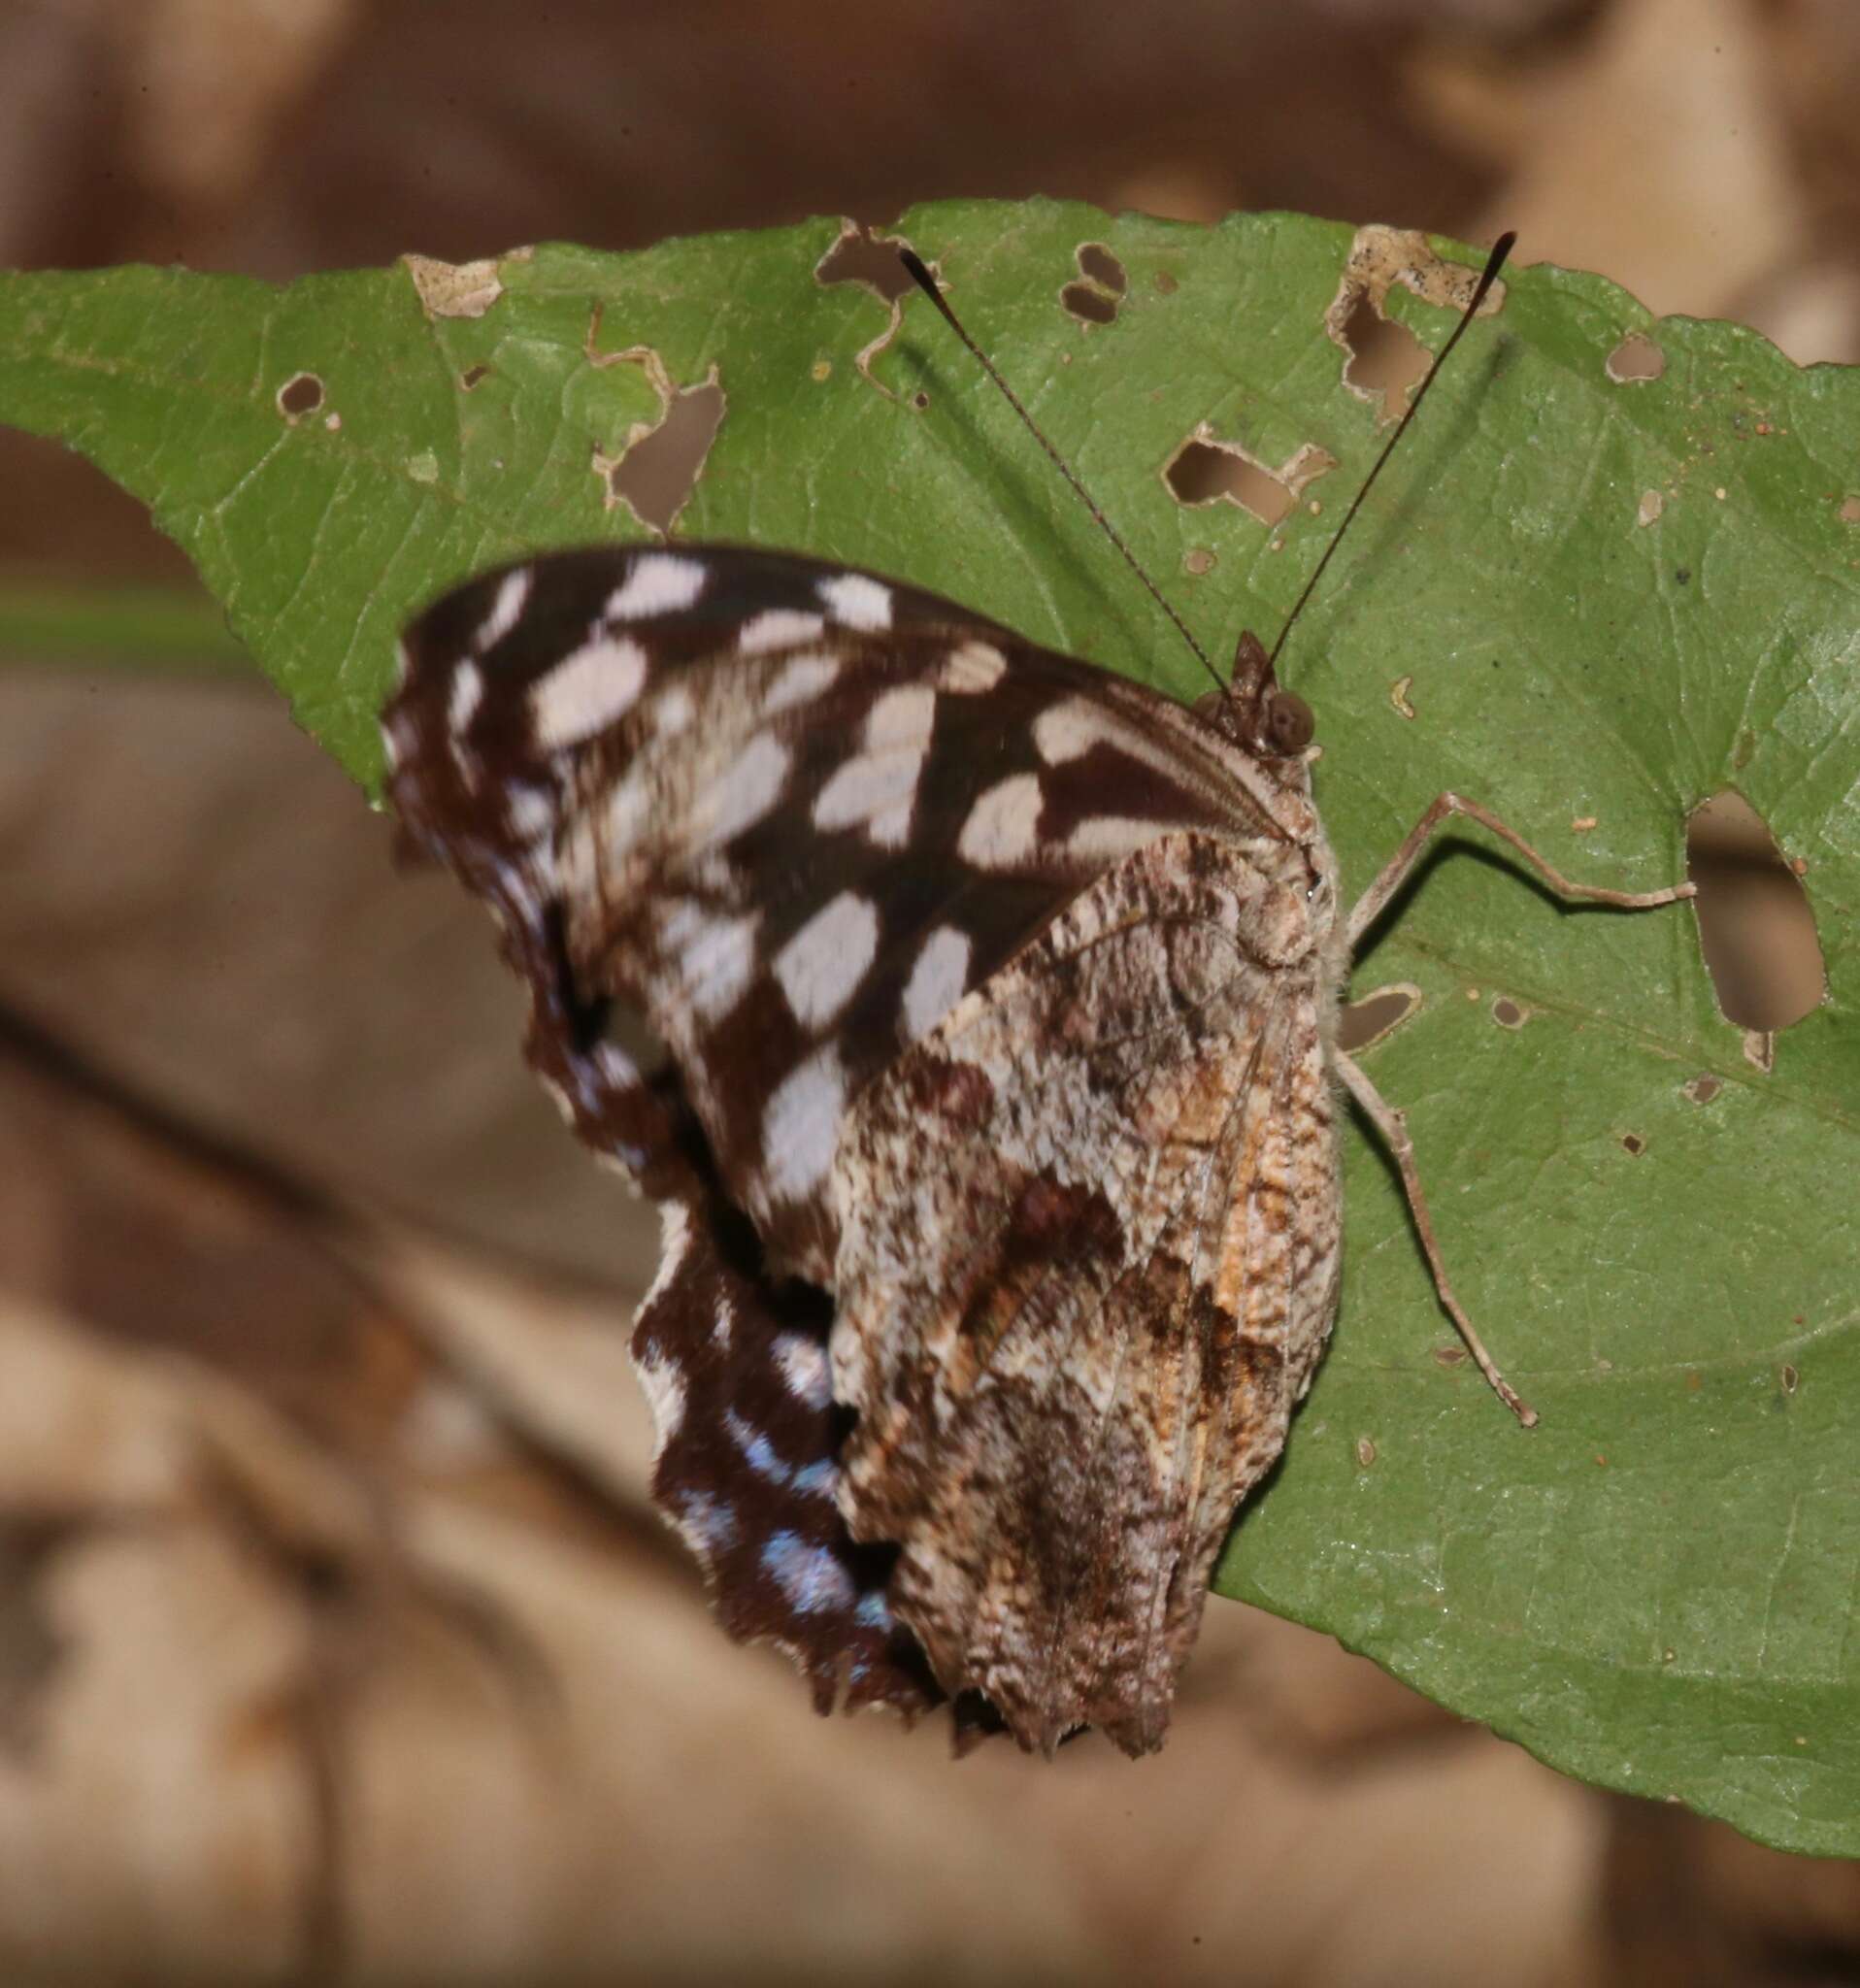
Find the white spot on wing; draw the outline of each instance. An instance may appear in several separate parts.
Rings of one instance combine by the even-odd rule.
[[[554,819],[554,806],[547,793],[533,785],[519,784],[506,788],[504,797],[506,816],[514,836],[519,842],[534,842],[546,833]]]
[[[756,915],[747,914],[732,919],[714,921],[689,955],[687,977],[688,1000],[701,1019],[713,1020],[734,1009],[747,989],[755,968]]]
[[[1054,766],[1081,756],[1099,743],[1122,745],[1124,735],[1119,727],[1085,698],[1069,698],[1047,708],[1034,720],[1033,733],[1036,746],[1046,763]]]
[[[456,738],[466,731],[481,703],[483,690],[483,676],[476,663],[468,660],[459,664],[454,673],[448,708],[448,722],[450,733]]]
[[[509,634],[522,613],[532,586],[533,575],[530,568],[520,566],[507,574],[500,584],[489,614],[479,630],[474,643],[480,654],[483,653]]]
[[[764,1144],[767,1157],[767,1187],[774,1198],[791,1201],[802,1200],[824,1180],[835,1157],[845,1106],[846,1079],[834,1045],[825,1044],[784,1078],[770,1098],[764,1113]]]
[[[667,1358],[636,1361],[635,1370],[652,1416],[655,1434],[654,1456],[678,1433],[683,1418],[686,1389],[682,1372]]]
[[[762,818],[776,805],[787,780],[791,760],[789,749],[772,733],[763,732],[753,737],[707,792],[698,841],[725,843]]]
[[[952,651],[939,673],[938,687],[958,695],[976,695],[991,690],[1006,672],[1007,660],[999,649],[983,642],[970,641]]]
[[[744,622],[737,646],[743,655],[753,655],[814,640],[821,634],[824,623],[822,614],[787,609],[771,609]]]
[[[639,1308],[642,1312],[662,1296],[678,1274],[690,1250],[692,1241],[690,1209],[683,1201],[674,1199],[660,1203],[661,1253],[655,1275]]]
[[[535,682],[530,693],[530,714],[537,745],[548,753],[579,745],[623,715],[637,702],[648,676],[648,657],[641,645],[627,636],[596,639],[564,658]]]
[[[680,612],[690,607],[702,591],[707,578],[705,566],[695,560],[666,553],[647,553],[637,557],[624,582],[609,597],[604,611],[609,619],[626,620]]]
[[[395,771],[412,752],[416,743],[416,733],[404,712],[397,714],[382,727],[385,761],[389,772]]]
[[[685,1381],[681,1371],[667,1357],[636,1360],[636,1371],[653,1417],[656,1455],[681,1427],[685,1408]],[[680,1274],[689,1255],[692,1242],[690,1212],[685,1203],[675,1200],[661,1203],[661,1255],[657,1271],[640,1308],[642,1314],[660,1299]]]
[[[906,839],[921,763],[920,757],[893,753],[881,756],[861,755],[841,767],[821,789],[814,805],[813,819],[814,826],[825,831],[863,824],[869,839],[880,846],[899,846]]]
[[[912,798],[904,797],[893,804],[874,812],[866,823],[867,838],[876,845],[882,847],[902,847],[908,839],[913,810]]]
[[[660,918],[659,938],[662,947],[672,956],[680,983],[678,994],[703,1021],[714,1021],[735,1007],[747,989],[754,970],[757,913],[733,916],[710,914],[691,899],[679,899],[668,906]]]
[[[609,1092],[637,1087],[642,1081],[639,1069],[630,1056],[615,1044],[604,1040],[593,1044],[585,1060],[591,1066],[601,1087]]]
[[[1066,839],[1067,852],[1082,861],[1113,861],[1135,852],[1172,832],[1170,823],[1127,816],[1107,815],[1089,817],[1079,823]]]
[[[771,683],[763,699],[763,714],[769,715],[814,700],[832,684],[840,672],[839,660],[832,655],[816,652],[796,656],[781,669]]]
[[[1036,845],[1036,827],[1043,804],[1040,781],[1035,774],[1019,774],[1003,780],[980,795],[970,812],[958,839],[957,849],[964,860],[980,869],[1007,867],[1030,856]]]
[[[886,692],[874,703],[863,733],[864,750],[838,770],[817,795],[813,817],[815,826],[826,830],[863,823],[868,839],[880,847],[896,847],[906,842],[923,762],[928,750],[935,714],[936,693],[926,685],[905,685]]]
[[[694,714],[695,706],[690,688],[685,683],[676,682],[667,687],[657,698],[651,711],[651,721],[654,732],[660,738],[674,737],[688,728]]]
[[[601,844],[616,859],[631,850],[648,825],[650,812],[648,787],[645,767],[635,764],[609,794],[603,817]],[[580,855],[584,838],[578,835],[572,839],[572,847]],[[580,878],[584,886],[593,882],[592,876]]]
[[[928,746],[934,721],[936,694],[929,686],[909,684],[887,691],[875,702],[865,727],[865,747],[870,752],[900,748],[915,749],[920,755]]]
[[[876,632],[889,629],[892,621],[892,596],[889,588],[868,575],[844,573],[819,580],[817,590],[829,615],[838,622],[863,631]]]
[[[852,891],[843,891],[806,922],[775,956],[774,971],[795,1017],[804,1027],[820,1028],[841,1011],[855,992],[876,954],[880,931],[878,913],[869,900]]]
[[[946,924],[930,934],[919,952],[903,994],[903,1017],[906,1039],[914,1042],[933,1030],[965,992],[973,948],[970,936]]]
[[[832,1399],[830,1369],[825,1349],[817,1342],[796,1333],[784,1333],[776,1340],[773,1348],[776,1363],[789,1391],[808,1408],[824,1408]]]

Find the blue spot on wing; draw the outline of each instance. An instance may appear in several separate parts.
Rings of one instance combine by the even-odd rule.
[[[691,1490],[682,1495],[679,1501],[679,1514],[681,1522],[710,1554],[716,1555],[726,1551],[738,1538],[738,1526],[735,1514],[726,1501],[705,1491]]]
[[[756,1430],[733,1408],[726,1409],[724,1419],[727,1430],[751,1469],[766,1479],[777,1484],[787,1484],[792,1474],[790,1468],[778,1457],[766,1436]]]
[[[771,1536],[762,1548],[761,1562],[798,1614],[851,1607],[854,1598],[853,1583],[844,1564],[831,1548],[807,1542],[792,1531],[783,1530]]]
[[[725,1410],[724,1425],[751,1471],[773,1484],[788,1487],[801,1495],[831,1498],[837,1485],[838,1468],[830,1458],[822,1458],[799,1468],[784,1463],[766,1437],[732,1408]]]

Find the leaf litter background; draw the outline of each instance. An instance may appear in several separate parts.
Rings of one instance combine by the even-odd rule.
[[[1836,1002],[1778,1041],[1776,1071],[1760,1078],[1710,1000],[1687,913],[1634,921],[1562,916],[1497,867],[1465,855],[1438,867],[1357,984],[1404,979],[1427,997],[1420,1018],[1371,1053],[1387,1093],[1408,1106],[1466,1296],[1546,1425],[1534,1438],[1511,1430],[1464,1371],[1445,1372],[1433,1360],[1445,1341],[1403,1221],[1375,1162],[1353,1155],[1350,1290],[1337,1350],[1294,1441],[1292,1465],[1238,1537],[1228,1572],[1244,1589],[1340,1631],[1587,1773],[1725,1806],[1764,1833],[1833,1848],[1851,1809],[1840,1709],[1852,1704],[1842,1658],[1853,1521],[1845,1486],[1833,1474],[1841,1431],[1840,1325],[1850,1309],[1851,1230],[1829,1181],[1839,1178],[1843,906],[1851,901],[1851,814],[1843,845],[1842,696],[1851,694],[1851,538],[1839,500],[1855,480],[1851,388],[1799,373],[1747,338],[1723,327],[1660,324],[1669,370],[1651,386],[1616,386],[1599,370],[1618,335],[1645,315],[1605,284],[1523,278],[1503,314],[1468,341],[1471,363],[1444,386],[1300,643],[1294,678],[1318,706],[1327,813],[1348,874],[1358,878],[1445,779],[1484,794],[1579,872],[1653,882],[1680,862],[1679,824],[1690,802],[1733,777],[1807,864]],[[277,1294],[320,1276],[286,1268],[290,1250],[254,1239],[285,1213],[320,1236],[315,1197],[307,1213],[297,1180],[268,1181],[235,1153],[236,1192],[216,1168],[230,1156],[207,1150],[190,1156],[207,1173],[193,1192],[218,1218],[203,1224],[202,1256],[223,1281],[229,1258],[242,1264],[244,1303],[163,1307],[126,1271],[112,1278],[97,1241],[124,1226],[174,1258],[190,1239],[173,1210],[186,1168],[172,1156],[185,1128],[144,1112],[135,1136],[159,1143],[166,1219],[130,1194],[137,1169],[86,1147],[55,1222],[41,1206],[15,1219],[22,1259],[94,1330],[114,1319],[139,1373],[151,1343],[222,1368],[238,1351],[243,1413],[250,1395],[340,1448],[359,1446],[413,1503],[438,1476],[455,1523],[488,1480],[507,1524],[514,1496],[530,1568],[548,1539],[596,1540],[611,1571],[614,1508],[638,1481],[629,1394],[601,1359],[617,1361],[611,1303],[593,1307],[578,1332],[558,1321],[546,1358],[496,1345],[504,1304],[471,1309],[451,1284],[423,1336],[393,1330],[378,1261],[360,1317],[327,1291],[281,1306]],[[270,1124],[248,1097],[231,1099],[254,1010],[266,1018],[257,1056],[304,1086],[319,1050],[293,1043],[288,999],[327,949],[352,974],[368,955],[402,950],[402,965],[451,944],[448,910],[415,884],[382,894],[378,911],[330,873],[317,816],[256,765],[243,768],[249,798],[188,824],[170,801],[170,818],[130,838],[106,805],[89,843],[57,824],[47,733],[73,721],[50,708],[55,685],[19,684],[27,723],[13,727],[15,821],[41,861],[22,870],[41,934],[63,919],[77,887],[111,886],[89,948],[10,948],[23,991],[87,1052],[125,1065],[209,1124],[255,1131],[349,1192],[389,1183],[401,1205],[446,1203],[450,1140],[429,1140],[415,1183],[394,1143],[405,1127],[370,1125],[371,1151],[334,1130]],[[1333,230],[1303,257],[1281,246],[1268,279],[1246,256],[1235,294],[1291,300],[1262,333],[1249,318],[1184,350],[1152,341],[1187,313],[1194,285],[1168,298],[1142,282],[1160,243],[1185,242],[1200,274],[1246,233],[1204,238],[1141,223],[1111,236],[1067,215],[917,215],[908,223],[920,248],[957,252],[947,263],[962,307],[1017,377],[1045,382],[1040,411],[1174,591],[1221,648],[1238,617],[1271,628],[1324,521],[1292,520],[1279,553],[1254,520],[1228,506],[1183,512],[1159,492],[1154,468],[1204,415],[1269,464],[1316,440],[1344,466],[1305,494],[1347,490],[1370,444],[1372,414],[1337,385],[1342,355],[1316,329],[1346,239]],[[949,586],[1032,631],[1116,662],[1169,658],[1164,631],[1152,628],[993,407],[942,344],[912,334],[877,363],[880,379],[928,391],[929,409],[904,414],[877,398],[846,362],[884,323],[873,299],[849,286],[808,297],[809,316],[772,334],[765,315],[755,356],[723,374],[732,395],[714,448],[681,531],[744,532],[827,546]],[[971,1834],[1003,1790],[1026,1791],[1013,1761],[951,1783],[929,1737],[848,1735],[794,1718],[785,1681],[725,1647],[710,1662],[700,1621],[672,1668],[706,1695],[680,1708],[659,1671],[633,1675],[640,1706],[656,1707],[625,1725],[635,1768],[643,1730],[668,1750],[628,1792],[687,1785],[695,1776],[681,1755],[698,1720],[730,1735],[723,1773],[743,1814],[730,1867],[773,1883],[805,1929],[791,1950],[814,1963],[837,1942],[906,1965],[932,1922],[913,1917],[928,1870],[947,1852],[939,1804],[956,1803]],[[394,1834],[382,1792],[433,1770],[436,1727],[411,1740],[405,1721],[369,1724],[357,1707],[393,1669],[385,1624],[403,1620],[371,1577],[328,1607],[329,1565],[367,1571],[381,1557],[365,1526],[345,1535],[306,1481],[266,1503],[265,1570],[278,1573],[279,1539],[321,1525],[313,1542],[285,1541],[321,1571],[311,1633],[282,1636],[223,1688],[292,1714],[263,1722],[272,1886],[245,1905],[264,1908],[281,1954],[340,1944],[338,1933],[380,1966],[398,1934],[418,1943],[406,1914],[376,1912],[366,1883],[368,1829]],[[1478,1921],[1435,1922],[1398,1842],[1375,1825],[1377,1788],[1398,1802],[1397,1783],[1361,1784],[1324,1809],[1261,1768],[1257,1741],[1183,1766],[1197,1751],[1191,1719],[1297,1724],[1296,1693],[1275,1691],[1271,1636],[1245,1640],[1246,1681],[1223,1679],[1220,1611],[1142,1826],[1173,1879],[1169,1905],[1080,1931],[1076,1894],[1023,1867],[1016,1887],[1057,1916],[1024,1908],[1015,1937],[983,1911],[966,1936],[971,1968],[1013,1967],[1012,1953],[1105,1963],[1117,1939],[1218,1930],[1231,1909],[1220,1848],[1261,1825],[1294,1862],[1302,1831],[1321,1830],[1338,1884],[1359,1839],[1381,1877],[1359,1950],[1326,1896],[1322,1938],[1296,1922],[1277,1935],[1304,1955],[1312,1978],[1405,1978],[1433,1941],[1465,1952]],[[37,1715],[41,1762],[59,1763],[74,1828],[83,1776],[70,1773],[80,1706],[74,1675],[101,1691],[108,1665],[73,1663],[73,1645],[151,1647],[127,1599],[140,1590],[132,1569],[105,1580],[112,1542],[45,1524],[46,1416],[16,1395],[26,1424],[11,1448],[21,1488],[17,1502],[42,1514],[20,1554],[26,1595],[59,1604],[24,1705]],[[1530,1845],[1525,1872],[1487,1871],[1513,1934],[1520,1908],[1562,1928],[1541,1946],[1547,1979],[1577,1936],[1565,1921],[1587,1886],[1597,1812],[1513,1756],[1466,1751],[1454,1771],[1505,1786],[1500,1806],[1476,1817],[1459,1793],[1427,1808],[1429,1853],[1467,1891],[1468,1859],[1502,1866],[1507,1841]],[[526,336],[505,347],[507,366],[538,392],[577,381],[563,426],[605,424],[615,445],[656,403],[635,367],[586,368],[581,357],[589,272],[540,257],[486,318],[440,327],[451,350],[479,357],[520,301]],[[511,1037],[495,992],[445,980],[457,1012],[371,1016],[338,1047],[363,1083],[404,1091],[410,1037],[457,1027],[482,1063],[462,1083],[455,1068],[434,1103],[462,1125],[497,1118]],[[203,704],[116,684],[132,743],[113,767],[96,765],[113,730],[87,712],[85,783],[116,797],[155,760],[176,787],[196,792],[271,738],[263,707],[252,712],[249,745],[199,740]],[[224,869],[226,905],[181,964],[184,999],[149,998],[120,963],[147,945],[150,890],[212,854]],[[1668,1887],[1694,1881],[1702,1848],[1658,1810],[1618,1810],[1611,1871],[1611,1954],[1632,1966],[1637,1908],[1657,1887],[1623,1888],[1637,1846],[1658,1844]],[[813,489],[786,490],[799,466],[772,407],[762,417],[778,425],[758,434],[755,367],[778,378],[798,356],[832,358],[827,381],[810,381],[831,412],[810,429],[819,459]],[[539,446],[536,495],[551,513],[541,537],[580,537],[597,491],[582,447],[550,450],[553,422],[528,432],[514,417],[490,449]],[[1116,324],[1085,335],[1056,309],[1077,238],[1113,239],[1133,276],[1130,298]],[[243,989],[236,1035],[216,992],[253,907],[286,894],[321,944],[302,935]],[[665,253],[737,257],[695,281],[733,295],[782,281],[800,286],[830,227],[778,248],[773,240]],[[554,1169],[548,1129],[519,1120],[518,1151],[538,1157],[548,1210],[525,1225],[504,1196],[479,1189],[500,1212],[506,1239],[584,1263],[611,1243],[548,1237],[570,1173]],[[183,1366],[188,1447],[278,1476],[286,1437],[226,1432],[227,1405]],[[268,394],[287,373],[238,374],[257,447],[274,449],[272,477],[308,461],[339,487],[344,458],[302,422],[277,447],[282,424]],[[253,515],[278,520],[277,542],[245,558],[236,612],[255,627],[294,584],[290,505],[275,485]],[[315,362],[354,451],[358,413],[377,433],[413,396],[329,358],[325,325]],[[515,1953],[539,1953],[541,1877],[481,1899],[479,1917],[446,1935],[483,1949],[493,1931]],[[430,517],[450,430],[429,424],[399,450],[383,485],[413,518]],[[810,1884],[784,1893],[770,1865],[766,1827],[774,1804],[840,1814],[846,1827],[809,1826]],[[497,517],[451,524],[408,572],[417,591],[499,548]],[[304,1810],[278,1782],[305,1736],[346,1735],[328,1800]],[[880,1863],[916,1870],[916,1884],[860,1883],[863,1856],[877,1856],[855,1819],[888,1789],[911,1786],[913,1817],[890,1816]],[[1078,1778],[1103,1770],[1064,1764],[1073,1806],[1094,1818],[1092,1848],[1106,1871],[1121,1868],[1112,1819],[1131,1806],[1130,1780],[1095,1800]],[[728,334],[703,326],[681,346],[676,297],[651,334],[684,383],[697,379]],[[875,411],[917,436],[889,464],[883,500],[854,483]],[[230,1591],[250,1577],[251,1541],[187,1560],[222,1623]],[[85,1111],[65,1101],[32,1139],[22,1103],[21,1170],[47,1176],[46,1153],[78,1140]],[[560,1844],[537,1854],[550,1885],[612,1883],[611,1853],[590,1861]],[[498,1664],[469,1635],[448,1660],[509,1718]],[[210,479],[225,467],[199,432],[169,431],[164,466]],[[657,1901],[650,1925],[686,1961],[705,1951],[694,1911]],[[26,1778],[13,1791],[47,1872],[61,1840],[44,1826],[46,1786]],[[566,1487],[510,1445],[515,1431],[574,1456],[582,1480]],[[157,1495],[150,1476],[134,1495],[156,1505],[172,1492],[174,1531],[207,1520],[191,1508],[197,1468]],[[405,541],[391,499],[309,510],[364,533],[383,514]],[[235,1350],[202,1314],[271,1315],[272,1330]],[[1629,761],[1596,754],[1616,725],[1611,700],[1626,697],[1639,748]],[[365,648],[337,613],[318,641],[365,676]],[[480,1759],[487,1827],[509,1829],[512,1796]],[[816,498],[816,528],[781,531],[763,521],[769,508]],[[335,1675],[340,1718],[305,1713],[303,1679]],[[586,1662],[612,1691],[613,1626],[591,1627]],[[407,350],[430,362],[433,331],[398,296]],[[129,1495],[121,1485],[88,1484],[77,1502],[92,1522]],[[1246,1911],[1261,1978],[1284,1978],[1255,1908]],[[895,535],[897,517],[940,519],[939,543],[914,547]],[[183,1915],[178,1939],[211,1953],[213,1913]],[[1445,320],[1399,294],[1391,308],[1433,339]],[[1067,1831],[1083,1827],[1080,1812],[1049,1817],[1041,1840],[1061,1858]],[[629,302],[603,329],[609,350],[639,335]],[[1741,634],[1752,668],[1728,676],[1721,666],[1727,635]],[[1485,1234],[1531,1250],[1526,1278],[1511,1254],[1488,1261]],[[490,1551],[481,1534],[459,1551],[482,1588]],[[639,1580],[670,1582],[648,1528]],[[882,1897],[877,1922],[850,1930],[847,1901]],[[1530,1018],[1516,1031],[1500,1028],[1491,1003],[1514,1001]],[[1766,1629],[1752,1632],[1746,1588],[1767,1584]],[[1703,1105],[1681,1087],[1706,1071],[1725,1087]],[[198,1681],[203,1739],[226,1708]],[[1677,676],[1687,720],[1683,734],[1663,729]],[[616,1225],[605,1191],[581,1205],[603,1232]],[[1725,1195],[1727,1145],[1755,1170]],[[781,1763],[765,1781],[749,1764],[781,1735]],[[1208,1802],[1244,1802],[1230,1823],[1195,1819]],[[28,1065],[45,1081],[57,1044],[35,1042]],[[430,409],[447,405],[430,366],[415,372]],[[1665,500],[1657,524],[1635,522],[1646,488]],[[1367,1724],[1407,1716],[1367,1692]],[[443,1860],[430,1813],[411,1840]],[[260,841],[252,824],[282,816],[296,832]],[[445,1563],[430,1523],[417,1532],[429,1566]],[[902,1777],[872,1786],[875,1746]],[[456,940],[461,962],[483,946],[474,926]],[[146,1874],[123,1897],[175,1893]],[[310,641],[305,687],[328,681]],[[292,1875],[322,1869],[328,1883],[299,1893]],[[1130,408],[1132,378],[1165,402]],[[199,1637],[179,1636],[177,1656],[201,1662]],[[162,1724],[170,1741],[186,1726],[178,1702]],[[1509,408],[1536,414],[1536,449]],[[1301,1643],[1282,1670],[1304,1671],[1314,1661]],[[1612,1308],[1595,1295],[1603,1278],[1626,1296]],[[1057,273],[1029,294],[1024,267]],[[730,1922],[702,1930],[727,1952]],[[1187,554],[1212,551],[1213,568],[1197,575]],[[1390,701],[1406,676],[1409,721]],[[390,1071],[370,1070],[371,1032]],[[397,1782],[380,1748],[410,1764]],[[347,1472],[320,1488],[338,1506]],[[1491,1815],[1511,1817],[1511,1837],[1494,1836]],[[160,335],[154,318],[138,326],[137,344]],[[1579,626],[1590,640],[1569,645],[1558,632]],[[1801,1282],[1776,1288],[1778,1261]],[[444,1808],[461,1824],[468,1811],[456,1799]],[[1469,1063],[1481,1067],[1477,1085],[1463,1080]]]

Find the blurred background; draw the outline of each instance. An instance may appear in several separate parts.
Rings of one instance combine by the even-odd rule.
[[[647,1424],[624,1360],[625,1320],[653,1265],[653,1221],[579,1152],[518,1065],[519,1011],[479,915],[443,880],[394,873],[388,833],[232,653],[179,554],[77,457],[0,432],[0,1971],[6,1980],[668,1980],[1697,1983],[1860,1981],[1860,1885],[1853,1867],[1777,1857],[1680,1811],[1599,1796],[1434,1709],[1323,1638],[1214,1602],[1165,1754],[1135,1768],[1089,1739],[1043,1770],[997,1746],[954,1767],[941,1732],[814,1718],[781,1659],[727,1645],[646,1502]],[[83,266],[141,258],[279,278],[418,252],[458,260],[550,237],[622,249],[677,233],[839,215],[879,223],[927,196],[1052,193],[1195,220],[1265,206],[1427,227],[1608,274],[1660,312],[1744,318],[1802,361],[1860,359],[1860,7],[1849,0],[1149,0],[1149,5],[557,0],[0,0],[0,264]]]

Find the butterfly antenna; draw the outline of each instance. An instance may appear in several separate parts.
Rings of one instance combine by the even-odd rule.
[[[1045,434],[995,365],[961,324],[924,262],[908,247],[897,251],[906,270],[930,300],[956,336],[1004,397],[1189,647],[1219,692],[1228,688],[1184,620],[1156,585],[1098,503]]]
[[[1268,661],[1275,665],[1290,632],[1349,528],[1360,508],[1448,357],[1482,304],[1516,240],[1515,231],[1508,231],[1496,240],[1470,300],[1455,327],[1429,369],[1398,423],[1359,488],[1284,622]]]

